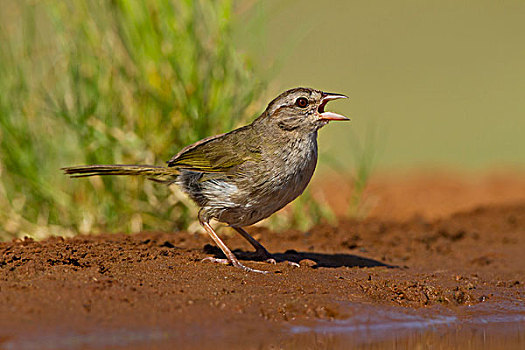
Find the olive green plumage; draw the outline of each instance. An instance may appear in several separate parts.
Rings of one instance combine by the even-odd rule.
[[[260,221],[286,205],[302,193],[313,175],[317,160],[317,131],[331,120],[349,120],[345,117],[331,112],[325,112],[324,107],[328,101],[347,97],[339,94],[332,94],[308,88],[296,88],[285,92],[272,101],[261,115],[250,124],[227,133],[207,138],[186,147],[168,161],[168,167],[163,167],[144,165],[91,165],[64,168],[65,173],[77,177],[100,175],[141,175],[157,181],[177,184],[200,206],[199,219],[203,226],[225,254],[229,263],[247,270],[261,272],[243,266],[218,237],[208,223],[213,219],[229,224],[254,245],[261,257],[272,260],[270,254],[241,228]]]
[[[80,166],[63,168],[64,172],[74,178],[87,177],[97,175],[140,175],[150,177],[152,180],[159,181],[164,177],[167,182],[172,182],[179,175],[179,171],[176,169],[157,166],[141,165],[90,165],[88,166]]]

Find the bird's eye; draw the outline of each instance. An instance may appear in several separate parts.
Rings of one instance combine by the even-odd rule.
[[[296,100],[296,105],[301,108],[304,108],[308,106],[308,99],[304,97],[301,97]]]

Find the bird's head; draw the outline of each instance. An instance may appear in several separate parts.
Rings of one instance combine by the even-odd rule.
[[[323,92],[315,89],[299,87],[286,91],[270,102],[264,114],[264,119],[285,131],[307,132],[307,133],[316,131],[333,120],[336,121],[350,120],[346,117],[332,112],[325,111],[325,107],[328,102],[335,99],[348,98],[347,96],[340,94]]]

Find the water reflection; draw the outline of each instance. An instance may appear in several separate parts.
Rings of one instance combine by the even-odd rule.
[[[442,307],[435,307],[416,310],[399,307],[390,307],[373,305],[348,303],[352,316],[344,320],[318,322],[314,324],[292,326],[290,330],[297,337],[287,344],[294,347],[304,343],[325,341],[319,344],[321,348],[345,348],[351,347],[380,349],[393,348],[428,348],[477,349],[481,348],[500,349],[525,349],[525,304],[518,302],[505,302],[501,303],[483,303],[471,306],[463,306],[453,310]]]

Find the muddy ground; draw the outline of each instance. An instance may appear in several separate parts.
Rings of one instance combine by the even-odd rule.
[[[235,268],[201,261],[204,257],[221,255],[204,234],[150,232],[133,235],[109,234],[76,237],[71,239],[53,238],[40,242],[29,239],[0,243],[0,348],[14,349],[47,348],[203,348],[343,348],[347,345],[380,348],[432,345],[436,348],[476,348],[479,344],[497,348],[520,348],[525,342],[525,175],[514,172],[475,178],[431,174],[376,178],[365,194],[369,217],[361,220],[341,219],[337,225],[319,225],[306,232],[294,230],[277,233],[258,227],[248,229],[280,261],[275,265],[249,260],[250,246],[227,227],[218,228],[227,245],[245,258],[245,265],[272,272],[266,275],[247,273]],[[499,310],[499,317],[512,314],[514,318],[494,332],[494,344],[478,335],[476,322],[464,323],[460,320],[472,320],[472,311]],[[343,211],[347,189],[327,186],[322,189],[335,210]],[[399,323],[399,315],[424,321],[416,335],[402,333],[415,323]],[[453,335],[447,338],[442,332],[449,322],[456,324]],[[386,319],[375,333],[367,327],[380,317]],[[297,262],[301,267],[293,267],[285,261]]]

